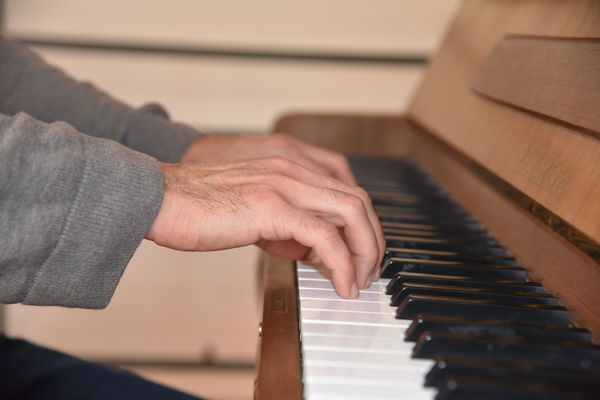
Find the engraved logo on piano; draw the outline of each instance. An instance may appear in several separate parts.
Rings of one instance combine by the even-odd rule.
[[[270,311],[275,312],[284,313],[288,311],[287,300],[287,291],[284,289],[271,289],[270,304]]]
[[[524,150],[518,160],[518,163],[516,168],[517,172],[535,183],[552,192],[560,188],[564,183],[570,179],[574,171],[574,167],[566,164],[554,157],[550,156],[547,152],[529,145]]]

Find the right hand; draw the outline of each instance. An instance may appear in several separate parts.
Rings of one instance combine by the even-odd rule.
[[[307,259],[312,249],[331,272],[334,286],[341,297],[354,298],[358,296],[358,288],[367,288],[379,275],[379,266],[383,256],[383,234],[369,197],[363,189],[312,171],[281,156],[230,163],[209,165],[196,163],[162,164],[165,186],[163,204],[146,237],[160,245],[181,250],[204,251],[226,249],[255,243],[271,254],[292,259]]]

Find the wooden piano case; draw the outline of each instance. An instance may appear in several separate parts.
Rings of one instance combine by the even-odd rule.
[[[425,78],[406,115],[356,115],[307,113],[286,115],[277,122],[274,131],[285,132],[308,142],[350,154],[411,158],[417,162],[514,254],[536,280],[540,281],[570,309],[577,325],[588,328],[596,341],[600,340],[600,2],[591,0],[557,1],[530,0],[495,1],[470,0],[465,2],[440,51],[430,64]],[[261,399],[302,399],[300,349],[297,321],[295,275],[292,262],[268,257],[265,268],[265,300],[255,397]]]

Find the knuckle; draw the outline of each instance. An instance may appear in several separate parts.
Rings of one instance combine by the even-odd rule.
[[[332,160],[337,164],[341,166],[349,166],[349,164],[347,158],[342,154],[335,152],[331,152],[329,153]]]
[[[295,188],[299,186],[299,182],[287,175],[283,172],[277,171],[270,171],[262,174],[260,179],[265,185],[269,185],[274,188],[282,189],[288,191]]]
[[[364,208],[363,201],[358,197],[354,195],[350,194],[348,194],[347,196],[346,194],[344,201],[347,208],[347,211],[352,213],[355,214],[363,213],[364,212]]]
[[[292,168],[293,168],[293,162],[289,159],[283,156],[279,155],[267,158],[268,165],[275,169],[282,170],[286,170]]]
[[[371,202],[371,199],[367,191],[363,188],[359,186],[356,186],[355,188],[355,192],[357,196],[361,198],[362,200],[368,204],[372,203]]]
[[[269,208],[271,209],[281,207],[285,202],[282,196],[275,191],[271,188],[267,186],[260,186],[254,190],[249,197],[251,202],[256,205],[262,208]]]

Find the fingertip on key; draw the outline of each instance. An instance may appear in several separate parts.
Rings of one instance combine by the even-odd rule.
[[[351,292],[350,294],[352,299],[356,299],[359,295],[359,290],[357,285],[355,281],[352,286],[351,288]]]

